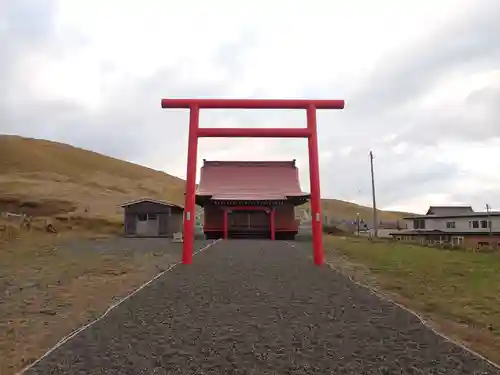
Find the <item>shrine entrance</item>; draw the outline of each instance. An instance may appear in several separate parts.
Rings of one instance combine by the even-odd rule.
[[[262,210],[228,210],[228,238],[266,238],[271,239],[271,217],[270,213]]]
[[[239,137],[258,138],[304,138],[308,140],[311,199],[313,242],[313,257],[315,265],[322,265],[324,261],[323,256],[323,242],[319,166],[316,114],[316,109],[344,109],[344,100],[310,100],[300,99],[278,100],[252,99],[161,99],[161,108],[182,108],[190,110],[187,167],[184,221],[184,237],[182,259],[183,264],[192,264],[194,241],[196,181],[198,138],[203,137],[219,137],[230,138]],[[303,128],[199,128],[199,113],[201,108],[206,109],[305,109],[307,117],[307,127]]]

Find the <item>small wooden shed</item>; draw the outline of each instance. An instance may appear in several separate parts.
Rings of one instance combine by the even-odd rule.
[[[164,201],[147,198],[143,198],[135,201],[127,202],[121,205],[124,209],[124,232],[125,236],[136,237],[173,237],[173,233],[182,232],[183,212],[184,210],[181,206],[170,203]]]

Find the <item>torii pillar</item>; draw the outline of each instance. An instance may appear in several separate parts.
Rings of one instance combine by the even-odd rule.
[[[237,137],[262,138],[307,138],[308,140],[311,199],[313,240],[313,256],[315,265],[322,265],[324,261],[323,250],[322,224],[318,147],[316,113],[316,109],[344,109],[344,100],[316,100],[294,99],[283,100],[261,99],[161,99],[161,108],[182,108],[190,110],[188,149],[186,181],[186,190],[184,212],[184,237],[182,257],[182,264],[192,264],[194,241],[195,207],[195,198],[198,138],[203,137],[216,137],[233,138]],[[303,128],[199,128],[199,112],[201,108],[206,109],[305,109],[307,113],[307,127]]]

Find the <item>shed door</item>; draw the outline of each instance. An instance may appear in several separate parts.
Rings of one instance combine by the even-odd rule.
[[[169,218],[171,217],[166,214],[160,214],[159,217],[159,235],[163,235],[164,236],[170,234],[169,231]]]
[[[159,232],[159,224],[158,215],[154,214],[138,214],[137,219],[136,234],[140,236],[158,236]]]

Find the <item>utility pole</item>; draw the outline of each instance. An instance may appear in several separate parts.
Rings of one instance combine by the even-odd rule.
[[[488,216],[487,217],[487,224],[489,228],[489,236],[492,236],[492,222],[490,218],[490,212],[491,208],[489,204],[486,204],[486,208]]]
[[[369,154],[370,158],[371,176],[372,191],[373,213],[373,221],[374,237],[377,238],[378,236],[378,229],[377,212],[376,203],[375,184],[374,173],[373,160],[374,156],[372,151],[371,150]]]

